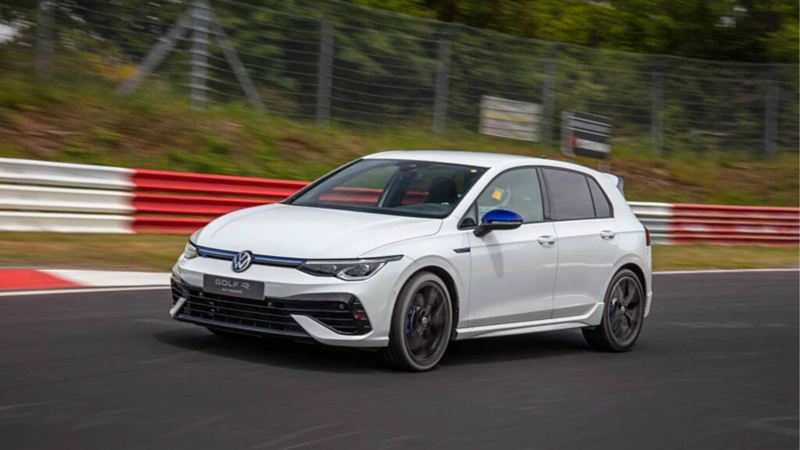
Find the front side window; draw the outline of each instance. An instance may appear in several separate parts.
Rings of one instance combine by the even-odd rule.
[[[301,206],[308,206],[420,217],[443,218],[449,214],[477,180],[485,172],[485,168],[423,161],[364,159],[350,165],[331,176],[316,183],[296,197],[291,199],[286,203]]]
[[[520,215],[525,223],[538,222],[544,220],[542,197],[538,175],[535,168],[520,168],[503,173],[492,180],[476,200],[477,220],[491,210],[500,209],[511,211]]]
[[[595,218],[594,206],[586,176],[581,173],[565,170],[547,168],[543,170],[551,203],[550,208],[552,220],[573,220]]]

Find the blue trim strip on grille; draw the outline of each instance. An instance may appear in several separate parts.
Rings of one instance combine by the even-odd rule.
[[[305,260],[293,258],[289,258],[263,255],[253,255],[253,263],[266,265],[289,266],[295,267],[303,264]],[[237,252],[208,248],[208,247],[195,246],[200,256],[220,259],[231,260],[237,255]]]
[[[254,255],[254,262],[259,263],[259,262],[264,263],[274,263],[295,264],[299,265],[305,262],[304,260],[289,258],[278,257],[261,255]]]

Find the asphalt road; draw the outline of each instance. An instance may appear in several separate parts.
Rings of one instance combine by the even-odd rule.
[[[798,272],[747,273],[656,276],[656,302],[635,351],[625,354],[605,354],[588,351],[578,331],[456,342],[438,370],[422,374],[397,373],[383,367],[371,353],[280,341],[231,340],[214,336],[203,329],[169,320],[167,290],[0,297],[0,449],[241,448],[518,448],[563,449],[587,448],[798,449]]]

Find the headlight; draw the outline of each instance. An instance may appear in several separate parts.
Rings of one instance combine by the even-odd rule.
[[[190,259],[194,258],[198,256],[198,252],[196,246],[190,241],[186,243],[183,253],[183,257],[186,259]]]
[[[344,260],[326,260],[308,261],[302,264],[299,268],[300,270],[315,276],[334,276],[342,280],[351,281],[364,280],[369,278],[384,266],[387,262],[399,260],[403,257],[398,255],[387,257]]]
[[[197,246],[193,243],[196,242],[199,233],[203,230],[201,229],[197,230],[190,236],[189,240],[186,244],[183,253],[183,257],[186,259],[191,259],[198,256]]]

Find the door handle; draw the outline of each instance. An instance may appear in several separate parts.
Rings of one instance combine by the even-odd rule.
[[[614,238],[616,234],[615,232],[608,230],[602,230],[600,234],[601,238],[605,240],[610,240]]]
[[[545,246],[549,246],[554,244],[555,242],[555,237],[554,237],[550,235],[545,235],[538,237],[538,241],[540,245]]]

